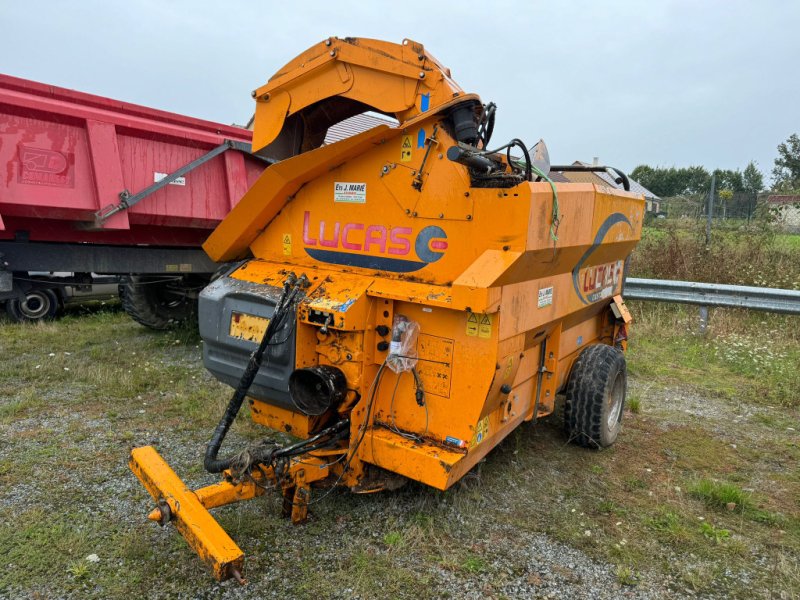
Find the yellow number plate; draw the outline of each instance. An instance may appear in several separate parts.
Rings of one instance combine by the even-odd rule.
[[[232,312],[229,331],[230,337],[251,341],[259,343],[263,337],[270,320],[266,318],[237,312]]]

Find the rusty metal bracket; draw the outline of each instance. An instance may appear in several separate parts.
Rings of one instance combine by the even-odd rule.
[[[423,183],[422,175],[423,177],[424,168],[429,156],[431,149],[434,144],[438,145],[439,141],[435,138],[439,127],[438,124],[434,126],[431,137],[426,139],[426,150],[419,168],[416,172],[416,174],[412,183],[412,187],[417,190],[421,191]]]
[[[532,423],[536,424],[538,416],[538,411],[540,403],[540,396],[541,394],[543,377],[545,372],[549,372],[545,365],[546,359],[547,343],[550,338],[546,337],[540,342],[540,356],[539,365],[537,369],[537,379],[534,406],[532,416]]]

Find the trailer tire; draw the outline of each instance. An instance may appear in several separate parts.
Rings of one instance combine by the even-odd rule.
[[[196,316],[196,300],[185,294],[181,296],[180,291],[161,278],[153,277],[131,276],[129,282],[120,286],[120,297],[123,308],[129,316],[142,325],[155,330],[164,330],[172,328]]]
[[[37,288],[26,292],[25,300],[11,299],[6,302],[6,311],[10,319],[16,322],[33,322],[52,319],[58,314],[60,307],[60,303],[57,295],[54,290],[42,288]]]
[[[566,397],[564,408],[564,425],[569,441],[581,446],[593,448],[607,447],[614,443],[620,431],[627,386],[627,374],[625,356],[619,349],[603,344],[594,344],[584,349],[572,367],[565,393]]]

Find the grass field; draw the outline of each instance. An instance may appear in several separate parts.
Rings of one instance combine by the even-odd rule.
[[[797,597],[800,592],[800,410],[798,406],[799,318],[715,312],[707,337],[696,336],[695,311],[633,304],[638,321],[629,351],[629,408],[618,444],[598,453],[565,445],[558,417],[518,429],[459,485],[444,494],[413,483],[396,492],[359,496],[341,492],[314,507],[311,523],[295,528],[279,517],[279,500],[271,496],[216,511],[219,520],[247,552],[250,586],[216,585],[176,531],[160,528],[144,519],[151,501],[126,466],[127,452],[134,445],[154,444],[189,485],[197,487],[215,481],[201,467],[203,448],[227,401],[228,390],[203,371],[199,341],[193,332],[157,333],[140,328],[114,306],[73,313],[57,322],[32,326],[0,323],[0,498],[0,597],[316,597],[525,597],[556,580],[567,591],[584,583],[574,562],[585,556],[610,580],[607,598],[626,593],[654,598],[697,593],[721,597]],[[234,447],[260,434],[243,414],[225,444]],[[555,545],[561,558],[546,556]]]
[[[790,289],[800,289],[800,235],[781,234],[763,226],[753,225],[749,228],[732,229],[720,228],[712,230],[711,243],[706,247],[704,223],[695,221],[668,221],[644,228],[641,241],[632,257],[630,276],[637,277],[695,281],[741,285],[749,285]]]

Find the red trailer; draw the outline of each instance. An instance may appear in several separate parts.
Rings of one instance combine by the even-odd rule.
[[[249,154],[251,134],[246,128],[228,126],[0,74],[0,296],[12,318],[25,321],[55,315],[64,284],[90,283],[93,273],[121,275],[124,307],[140,322],[159,329],[188,316],[193,309],[197,294],[219,266],[208,259],[199,246],[269,163]],[[74,272],[69,281],[40,274],[44,272]]]

